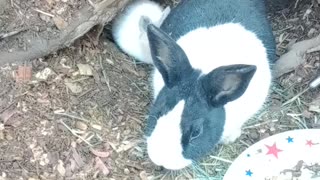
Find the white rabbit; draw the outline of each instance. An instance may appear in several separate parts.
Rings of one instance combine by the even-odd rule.
[[[136,1],[126,9],[114,22],[113,35],[116,42],[123,51],[143,62],[154,64],[155,70],[153,75],[154,101],[150,109],[146,130],[148,155],[155,164],[173,170],[181,169],[200,159],[212,151],[213,147],[220,142],[226,143],[234,141],[240,136],[242,125],[260,110],[268,95],[272,79],[270,64],[275,60],[275,43],[271,28],[267,19],[263,0],[182,0],[177,6],[169,11],[162,8],[154,2],[146,1]]]

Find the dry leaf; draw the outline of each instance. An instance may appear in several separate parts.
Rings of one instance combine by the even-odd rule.
[[[66,170],[65,170],[63,161],[59,160],[58,161],[57,170],[60,174],[61,176],[65,176]]]
[[[79,68],[79,72],[81,75],[92,76],[93,74],[93,70],[91,66],[87,64],[77,64],[78,70]]]
[[[100,170],[104,175],[108,175],[110,172],[109,170],[103,162],[99,157],[96,157],[95,160],[95,164],[96,162],[95,167],[95,168]]]
[[[99,157],[104,158],[108,157],[110,154],[109,152],[104,152],[95,150],[91,148],[90,151],[95,155]]]
[[[71,91],[73,93],[77,94],[82,92],[82,87],[76,83],[73,83],[71,82],[67,79],[65,79],[65,84]]]
[[[8,110],[4,111],[0,116],[1,121],[2,120],[5,125],[6,123],[13,115],[17,113],[17,110]]]
[[[45,69],[39,72],[35,75],[36,78],[42,80],[47,80],[49,76],[55,74],[50,68],[45,68]]]
[[[58,16],[54,16],[56,17],[53,17],[53,20],[56,26],[59,30],[63,30],[66,26],[67,27],[68,24],[67,23],[64,19]]]

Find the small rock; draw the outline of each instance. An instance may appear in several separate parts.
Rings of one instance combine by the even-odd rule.
[[[144,171],[142,171],[139,175],[141,179],[142,180],[148,180],[148,177],[146,172]]]
[[[48,16],[40,13],[39,14],[40,19],[46,22],[46,23],[50,22],[51,18],[51,17]]]
[[[250,138],[254,139],[255,140],[259,139],[259,135],[256,131],[252,131],[250,134]]]
[[[102,130],[102,126],[96,124],[92,124],[91,127],[98,130]]]
[[[127,168],[124,169],[124,174],[128,175],[129,173],[130,175],[130,170]]]
[[[88,125],[80,121],[77,121],[75,127],[76,125],[76,129],[77,128],[84,131],[87,130],[88,126]]]

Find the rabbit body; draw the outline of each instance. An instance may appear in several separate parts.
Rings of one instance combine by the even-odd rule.
[[[269,23],[266,18],[266,14],[263,0],[183,0],[172,10],[164,9],[155,3],[147,1],[138,1],[129,6],[114,22],[113,35],[116,42],[123,51],[143,62],[154,64],[155,68],[152,78],[154,101],[150,109],[146,130],[148,155],[155,164],[174,170],[183,168],[200,159],[210,152],[217,143],[227,143],[232,142],[240,136],[242,125],[259,111],[267,98],[272,79],[270,64],[275,60],[275,43]]]

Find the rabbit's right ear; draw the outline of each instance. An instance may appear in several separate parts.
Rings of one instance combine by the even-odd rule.
[[[256,66],[252,65],[235,64],[235,65],[222,66],[217,68],[213,70],[208,74],[203,77],[201,81],[202,89],[204,90],[204,94],[208,103],[212,106],[221,106],[242,96],[246,90],[252,78],[256,71]]]
[[[183,78],[192,73],[193,69],[190,64],[186,55],[180,46],[168,35],[160,29],[152,24],[148,24],[147,31],[150,47],[151,53],[154,64],[161,74],[166,86],[170,88],[183,79]]]

